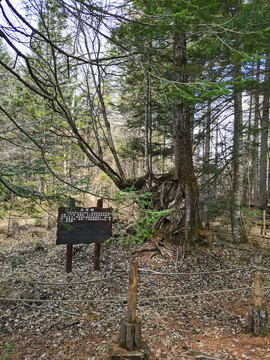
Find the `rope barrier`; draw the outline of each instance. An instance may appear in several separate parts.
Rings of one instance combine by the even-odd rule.
[[[169,296],[158,297],[154,297],[142,298],[138,299],[138,302],[145,301],[164,300],[175,300],[183,298],[192,297],[201,297],[211,295],[227,293],[234,292],[238,292],[247,291],[251,289],[251,288],[249,285],[248,287],[232,289],[228,289],[212,291],[200,293],[195,293],[179,295]]]
[[[97,302],[110,303],[114,303],[125,302],[128,300],[126,299],[115,299],[115,298],[110,300],[104,299],[55,299],[38,299],[30,298],[32,299],[18,298],[10,298],[0,297],[0,301],[7,302],[26,302],[49,303],[54,303],[52,302],[61,303],[93,303]]]
[[[114,278],[118,278],[120,276],[118,275],[127,274],[127,272],[123,272],[116,275],[104,278],[96,279],[94,279],[87,281],[76,282],[62,283],[42,282],[31,280],[22,279],[14,277],[8,276],[3,276],[8,279],[12,279],[12,280],[35,285],[40,285],[59,286],[65,286],[82,285],[97,282],[105,281],[110,280]]]
[[[148,273],[153,275],[174,276],[184,276],[186,275],[191,276],[206,275],[222,273],[229,273],[241,271],[251,271],[257,268],[248,267],[250,268],[238,268],[221,270],[217,270],[202,272],[184,272],[170,273],[160,272],[148,269],[144,269],[140,268],[137,270],[141,273]],[[12,280],[31,284],[36,285],[61,286],[86,285],[91,283],[105,281],[122,276],[127,274],[127,270],[116,275],[104,278],[98,279],[94,279],[86,281],[75,282],[63,283],[42,282],[34,280],[30,280],[22,279],[10,276],[4,276],[4,277]],[[262,271],[270,272],[270,269],[262,269]]]
[[[0,297],[0,301],[7,302],[32,302],[49,303],[53,302],[70,303],[79,303],[77,302],[86,303],[93,303],[97,302],[108,303],[114,303],[127,302],[127,298],[115,299],[116,298],[110,299],[75,299],[71,300],[67,299],[68,300],[60,299],[21,299]],[[247,291],[251,289],[250,285],[249,287],[230,289],[226,289],[207,292],[176,295],[156,297],[143,297],[137,300],[138,302],[142,302],[162,300],[175,300],[183,298],[192,297],[200,297],[217,294],[222,294],[226,293],[239,292]]]
[[[250,271],[254,269],[252,268],[248,267],[250,268],[238,268],[221,270],[217,270],[202,272],[186,272],[172,273],[168,273],[158,272],[153,270],[143,269],[139,268],[138,272],[152,273],[150,274],[157,275],[173,276],[188,275],[204,275],[222,273],[227,273],[241,271]]]

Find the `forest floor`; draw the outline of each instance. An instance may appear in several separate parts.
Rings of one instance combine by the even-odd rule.
[[[75,246],[73,258],[73,273],[65,273],[65,245],[55,246],[56,236],[55,229],[47,230],[42,226],[25,222],[9,228],[7,235],[6,224],[2,223],[0,239],[0,297],[9,299],[0,303],[0,358],[7,360],[28,359],[63,360],[105,360],[110,358],[117,348],[120,321],[125,318],[129,267],[131,260],[136,259],[139,264],[137,316],[142,320],[142,334],[147,346],[150,360],[189,359],[235,359],[265,360],[270,359],[270,333],[265,338],[255,337],[247,332],[247,323],[249,307],[252,302],[252,287],[253,276],[252,264],[254,255],[262,245],[264,268],[270,268],[270,241],[266,239],[262,244],[259,237],[251,244],[238,247],[229,242],[225,230],[214,231],[212,248],[197,247],[192,256],[183,258],[181,248],[177,246],[151,241],[127,248],[117,244],[118,230],[114,230],[115,238],[111,243],[102,245],[101,260],[101,271],[93,271],[93,245],[85,245]],[[270,273],[264,273],[263,278],[265,289],[265,304],[270,314]]]

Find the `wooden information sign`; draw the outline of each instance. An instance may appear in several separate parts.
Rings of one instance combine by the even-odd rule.
[[[99,264],[100,260],[100,248],[101,244],[112,236],[112,208],[102,208],[103,200],[99,198],[97,207],[88,208],[76,207],[72,210],[68,210],[61,206],[58,211],[58,224],[56,245],[65,244],[67,248],[66,257],[66,271],[71,273],[72,267],[72,249],[74,244],[88,244],[95,243],[94,262],[94,269],[99,270],[100,266]]]
[[[97,207],[87,208],[76,207],[73,211],[66,211],[66,208],[60,207],[58,211],[58,216],[57,245],[62,244],[88,244],[107,241],[112,235],[112,208],[101,208]]]

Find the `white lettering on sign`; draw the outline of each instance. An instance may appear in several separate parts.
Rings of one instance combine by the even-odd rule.
[[[90,212],[86,208],[86,212],[84,209],[81,209],[80,212],[74,212],[62,213],[60,216],[60,221],[68,223],[71,223],[77,221],[111,221],[112,219],[112,214],[109,212],[95,212],[92,208]]]

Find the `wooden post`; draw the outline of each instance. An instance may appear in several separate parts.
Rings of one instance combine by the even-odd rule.
[[[141,348],[141,323],[136,317],[136,311],[137,289],[137,281],[138,263],[130,263],[129,284],[128,296],[127,315],[127,321],[123,320],[121,323],[120,332],[120,339],[121,345],[130,351],[134,350],[136,347],[137,349]]]
[[[100,270],[100,258],[101,244],[99,243],[95,243],[94,254],[94,270]],[[103,198],[99,199],[98,199],[97,203],[97,207],[99,208],[103,208]]]
[[[100,270],[100,256],[101,244],[97,243],[95,243],[94,252],[94,270]]]
[[[262,271],[261,273],[262,263],[262,254],[255,254],[255,260],[254,264],[256,269],[254,273],[253,296],[253,305],[250,307],[248,321],[248,325],[249,331],[253,333],[256,336],[266,336],[268,332],[268,314],[267,310],[263,305],[262,277]]]
[[[101,198],[97,200],[97,207],[99,208],[103,208],[103,198]]]
[[[136,263],[132,263],[130,264],[129,283],[128,297],[127,314],[127,322],[130,323],[134,323],[136,320],[136,310],[137,290],[137,278],[138,264]]]
[[[261,254],[256,254],[255,257],[255,265],[257,269],[254,273],[253,295],[253,297],[254,305],[255,309],[260,310],[263,308],[262,293],[262,274],[260,270],[261,265],[262,261],[262,257]]]
[[[72,258],[73,244],[67,244],[66,247],[66,272],[68,273],[72,271]]]
[[[261,234],[264,236],[266,236],[266,211],[265,208],[262,212],[262,218],[263,216],[262,223]]]

